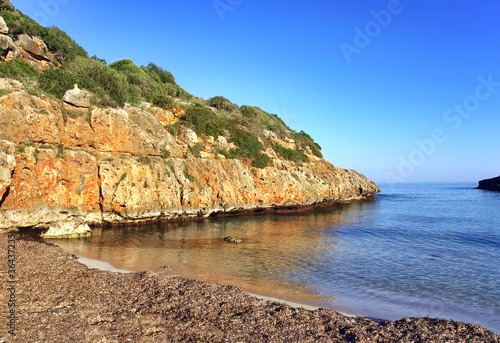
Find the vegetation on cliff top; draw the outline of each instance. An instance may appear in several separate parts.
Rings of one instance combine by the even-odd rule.
[[[74,84],[92,93],[92,103],[99,106],[122,107],[128,103],[139,107],[144,101],[165,109],[184,108],[184,114],[178,123],[170,128],[172,134],[176,135],[180,127],[189,127],[199,135],[213,136],[215,140],[220,136],[230,137],[229,142],[234,143],[236,148],[230,151],[219,150],[219,153],[229,158],[251,159],[253,166],[262,168],[270,164],[272,159],[264,152],[268,147],[285,159],[301,163],[310,161],[306,152],[322,157],[321,148],[311,137],[302,131],[296,132],[288,127],[277,115],[270,114],[257,107],[245,105],[240,107],[222,96],[217,96],[207,100],[194,97],[178,85],[170,72],[152,63],[146,66],[138,66],[128,59],[123,59],[109,64],[95,56],[89,57],[86,51],[61,30],[55,27],[44,28],[12,6],[8,0],[0,0],[0,12],[9,28],[9,34],[16,35],[24,33],[41,38],[55,57],[55,68],[50,68],[40,72],[23,61],[17,60],[0,62],[0,77],[13,78],[34,85],[36,94],[46,93],[60,100],[66,91],[73,88]],[[280,141],[289,143],[287,147],[280,145]]]

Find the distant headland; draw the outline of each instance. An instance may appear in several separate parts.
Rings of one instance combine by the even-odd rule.
[[[500,176],[496,177],[479,181],[479,185],[478,185],[477,189],[489,190],[494,191],[500,191]]]

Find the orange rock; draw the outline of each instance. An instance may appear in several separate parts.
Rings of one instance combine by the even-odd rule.
[[[322,159],[311,157],[311,162],[300,165],[280,158],[269,150],[274,165],[261,169],[253,168],[249,162],[232,159],[214,159],[213,146],[229,145],[222,135],[217,141],[210,137],[197,137],[196,142],[204,144],[200,157],[183,158],[189,146],[179,138],[183,148],[164,126],[176,121],[181,112],[156,109],[144,109],[128,106],[123,109],[102,108],[80,109],[49,98],[39,98],[22,91],[15,91],[0,98],[0,228],[15,226],[29,226],[48,227],[56,222],[77,219],[89,224],[134,222],[210,215],[216,213],[231,213],[279,207],[311,205],[334,200],[356,199],[379,191],[376,184],[354,171],[339,169]]]

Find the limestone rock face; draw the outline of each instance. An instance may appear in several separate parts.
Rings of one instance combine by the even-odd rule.
[[[67,221],[56,222],[50,225],[48,231],[47,231],[41,235],[44,238],[75,238],[80,237],[91,236],[91,230],[88,224],[87,224],[81,220],[71,220]]]
[[[12,174],[14,169],[16,160],[12,153],[14,152],[14,144],[5,141],[1,141],[0,144],[6,146],[7,152],[0,151],[0,204],[10,187],[12,178]],[[9,149],[9,145],[12,149]],[[10,150],[11,154],[9,154],[9,150]]]
[[[189,148],[194,147],[198,141],[198,138],[196,134],[192,129],[186,128],[180,132],[179,137]]]
[[[2,56],[6,56],[9,52],[9,51],[13,51],[15,53],[14,54],[18,55],[17,48],[12,39],[12,38],[6,35],[1,34],[0,37],[0,52]]]
[[[206,217],[212,215],[320,204],[326,202],[359,199],[380,191],[377,185],[355,171],[337,168],[325,160],[309,155],[311,162],[301,164],[281,159],[269,149],[269,154],[273,159],[273,165],[262,169],[252,167],[250,162],[234,159],[216,158],[218,150],[223,147],[230,149],[235,144],[227,142],[228,137],[219,136],[218,140],[203,135],[198,136],[183,128],[183,133],[173,138],[168,128],[177,117],[153,108],[128,106],[124,109],[100,108],[77,108],[51,98],[41,98],[30,95],[23,90],[13,89],[11,93],[4,94],[0,99],[0,229],[13,226],[51,228],[51,232],[67,232],[71,234],[77,229],[87,230],[84,224],[115,224],[194,217]],[[203,148],[198,157],[186,154],[195,143],[203,143]]]
[[[73,89],[66,91],[63,97],[63,101],[77,107],[81,107],[88,108],[91,106],[91,93],[87,91],[79,89],[77,84],[75,84]]]
[[[8,34],[9,30],[8,26],[6,24],[4,19],[0,15],[0,33],[3,34]]]

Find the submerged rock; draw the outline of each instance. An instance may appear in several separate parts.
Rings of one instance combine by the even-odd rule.
[[[479,185],[478,185],[477,189],[489,190],[496,191],[500,191],[500,176],[496,177],[479,181]]]
[[[229,236],[224,238],[224,241],[231,243],[241,243],[244,241],[241,239],[233,236]]]

